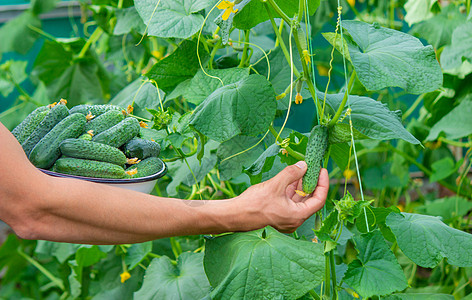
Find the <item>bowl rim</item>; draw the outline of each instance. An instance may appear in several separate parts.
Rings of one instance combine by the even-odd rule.
[[[156,180],[162,177],[166,174],[168,169],[165,163],[163,162],[162,169],[156,173],[148,176],[136,178],[126,179],[101,178],[99,178],[73,175],[60,173],[52,171],[39,168],[38,169],[44,173],[51,176],[63,178],[71,178],[84,180],[98,183],[117,184],[129,184],[147,182],[151,181]]]

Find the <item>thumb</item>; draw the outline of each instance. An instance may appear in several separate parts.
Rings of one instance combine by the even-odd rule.
[[[294,182],[302,178],[304,174],[305,174],[307,169],[307,165],[305,161],[298,161],[296,164],[288,166],[285,168],[278,174],[273,178],[273,181],[277,183],[279,185],[284,188]]]

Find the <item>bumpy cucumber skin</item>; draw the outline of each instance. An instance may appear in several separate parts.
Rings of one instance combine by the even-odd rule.
[[[328,146],[328,140],[329,136],[327,127],[322,125],[316,125],[312,130],[309,137],[306,150],[305,159],[307,166],[307,170],[302,180],[302,185],[303,191],[307,194],[311,194],[315,189],[318,183],[318,179],[322,164],[325,153]]]
[[[82,139],[66,139],[61,143],[60,148],[61,153],[69,157],[100,161],[115,164],[121,166],[125,165],[127,161],[126,157],[120,150],[116,148],[111,146]]]
[[[72,175],[88,177],[99,178],[112,178],[117,179],[124,178],[126,174],[123,167],[110,163],[84,159],[72,158],[66,157],[68,158],[59,158],[55,163],[52,168],[55,172]]]
[[[78,139],[90,141],[92,140],[92,135],[89,134],[89,133],[85,133],[81,135],[78,138]]]
[[[124,116],[122,112],[118,110],[111,110],[98,116],[88,122],[87,123],[85,129],[86,132],[90,130],[92,130],[94,135],[97,135],[106,130],[112,127],[120,122],[124,119]]]
[[[117,110],[121,112],[122,108],[114,105],[95,105],[84,104],[75,106],[69,111],[72,113],[80,113],[86,115],[90,113],[96,117],[107,112],[111,110]]]
[[[100,143],[105,144],[118,148],[133,138],[139,133],[140,129],[139,121],[134,118],[130,117],[125,119],[119,123],[105,131],[93,137],[92,141]]]
[[[127,171],[134,170],[132,169],[137,169],[137,173],[133,175],[130,176],[130,178],[137,178],[144,177],[155,174],[161,170],[162,170],[164,162],[159,158],[155,157],[148,157],[137,164],[131,166],[127,168]]]
[[[47,114],[31,134],[22,144],[22,146],[27,156],[29,157],[31,152],[37,143],[49,132],[61,121],[69,115],[69,111],[66,105],[58,104],[49,110]]]
[[[47,106],[41,106],[32,111],[21,123],[12,130],[12,133],[20,144],[21,144],[27,139],[40,123],[48,113],[50,108]]]
[[[31,152],[29,158],[31,162],[34,165],[39,168],[47,169],[53,165],[56,160],[60,157],[61,153],[59,148],[61,143],[68,138],[76,138],[82,133],[85,126],[86,120],[84,115],[77,113],[65,118],[61,121],[48,133],[38,142]]]
[[[133,138],[123,146],[123,150],[126,156],[130,158],[136,157],[141,160],[150,157],[158,157],[160,153],[160,145],[154,141],[138,138]]]

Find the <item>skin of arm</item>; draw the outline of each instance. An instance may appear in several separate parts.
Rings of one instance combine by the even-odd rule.
[[[287,167],[272,179],[253,186],[237,197],[225,200],[187,200],[159,197],[124,189],[81,180],[53,177],[43,173],[31,164],[13,135],[0,122],[0,160],[3,170],[0,174],[0,218],[12,228],[18,236],[27,239],[38,239],[62,242],[90,244],[113,244],[136,243],[171,236],[192,235],[254,230],[270,225],[282,232],[292,232],[314,213],[323,207],[329,187],[328,175],[326,169],[321,170],[318,186],[313,195],[302,197],[295,193],[295,189],[300,189],[302,177],[306,171],[306,162],[301,162]]]

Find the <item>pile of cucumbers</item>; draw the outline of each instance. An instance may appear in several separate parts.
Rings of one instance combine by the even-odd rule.
[[[141,124],[136,118],[129,116],[127,112],[120,107],[113,105],[79,105],[68,110],[65,99],[60,102],[37,108],[24,119],[12,132],[22,147],[29,159],[36,167],[60,173],[87,177],[123,179],[146,177],[155,174],[163,169],[164,165],[163,161],[158,157],[160,153],[160,146],[157,142],[140,138]]]

